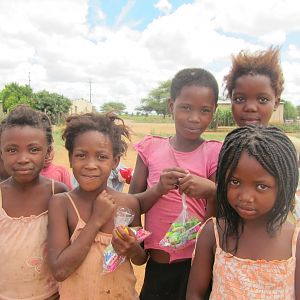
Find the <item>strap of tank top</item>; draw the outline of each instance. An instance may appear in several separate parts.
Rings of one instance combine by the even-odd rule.
[[[53,179],[51,180],[52,182],[51,181],[52,189],[52,193],[54,196],[55,192],[55,183]]]
[[[297,241],[300,229],[300,220],[298,220],[296,224],[295,229],[293,234],[292,243],[292,257],[295,257],[296,255],[296,251]]]
[[[216,242],[216,244],[217,248],[220,248],[220,243],[219,236],[217,228],[217,222],[215,217],[212,218],[214,227],[214,231]]]
[[[2,193],[1,184],[0,187],[0,208],[2,208]]]
[[[69,192],[65,192],[65,193],[69,199],[75,211],[79,221],[80,219],[81,221],[81,218],[78,210],[73,200],[69,194]]]

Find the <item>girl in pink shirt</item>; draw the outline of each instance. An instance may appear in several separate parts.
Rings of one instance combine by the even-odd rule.
[[[218,93],[218,85],[212,74],[202,69],[184,69],[177,73],[171,83],[171,97],[168,104],[175,122],[176,135],[166,138],[151,136],[145,137],[142,141],[135,145],[138,155],[136,165],[129,192],[135,194],[139,198],[142,212],[146,212],[145,217],[145,228],[153,233],[145,242],[145,247],[150,255],[146,269],[144,284],[140,296],[141,300],[159,299],[167,299],[178,300],[185,299],[186,287],[194,244],[192,243],[185,249],[174,251],[169,248],[162,247],[159,243],[172,223],[180,213],[182,206],[181,194],[185,193],[188,206],[188,211],[203,220],[214,212],[214,204],[215,186],[214,181],[219,151],[222,143],[215,141],[205,141],[201,136],[212,120],[217,105]]]
[[[300,242],[298,235],[300,228],[300,223],[295,225],[288,222],[287,217],[292,205],[298,181],[299,174],[297,164],[296,150],[289,138],[280,130],[275,127],[267,127],[250,125],[233,130],[227,135],[220,153],[217,174],[217,218],[209,219],[199,232],[187,292],[187,300],[204,299],[212,277],[213,279],[212,291],[209,299],[216,300],[285,299],[300,299]]]
[[[13,300],[19,299],[30,300],[58,299],[58,287],[49,269],[47,258],[46,244],[48,217],[48,203],[53,194],[67,191],[66,187],[62,184],[39,175],[45,159],[49,155],[52,142],[52,131],[49,118],[43,113],[36,111],[25,105],[21,105],[12,110],[1,125],[1,155],[5,169],[11,177],[0,183],[0,295],[0,299]]]

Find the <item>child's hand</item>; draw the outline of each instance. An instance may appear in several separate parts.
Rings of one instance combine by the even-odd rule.
[[[98,195],[93,204],[93,209],[91,218],[100,229],[110,218],[111,218],[115,211],[117,206],[116,205],[114,198],[104,190]]]
[[[162,195],[166,194],[172,189],[177,189],[179,185],[179,181],[183,178],[189,173],[183,169],[174,167],[176,168],[168,168],[163,170],[161,176],[160,174],[160,179],[157,185],[157,189],[160,194]]]
[[[112,235],[112,240],[111,242],[114,249],[118,255],[125,256],[132,258],[138,255],[140,251],[139,250],[140,246],[132,231],[131,231],[129,227],[118,226],[118,227],[113,230]]]
[[[179,180],[179,192],[180,194],[185,193],[187,196],[198,199],[204,198],[205,199],[215,191],[215,183],[209,179],[190,174],[187,174],[186,176]]]

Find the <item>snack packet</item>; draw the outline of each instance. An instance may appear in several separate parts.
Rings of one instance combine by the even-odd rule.
[[[130,229],[127,226],[133,221],[134,215],[131,209],[127,208],[118,208],[116,213],[115,220],[115,228],[119,226],[124,226],[126,231],[131,230],[139,243],[140,243],[151,234],[150,232],[145,230],[141,227],[130,227]],[[103,274],[108,273],[113,271],[121,264],[125,261],[126,257],[124,256],[120,256],[116,253],[111,244],[109,244],[104,251],[103,268]]]
[[[180,214],[176,219],[171,225],[168,231],[160,242],[160,246],[169,247],[176,249],[181,249],[186,247],[190,245],[190,241],[196,239],[197,233],[200,228],[201,222],[198,217],[189,215],[187,208],[186,195],[182,193],[182,210]]]

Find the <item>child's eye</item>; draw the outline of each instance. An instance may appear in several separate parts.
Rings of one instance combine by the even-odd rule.
[[[229,184],[234,186],[238,186],[239,185],[239,181],[234,179],[230,179],[232,180],[229,180]]]
[[[199,111],[202,113],[210,113],[211,111],[212,110],[208,108],[204,108]]]
[[[186,111],[190,111],[191,109],[192,108],[188,105],[182,105],[181,108],[182,109]]]
[[[258,100],[259,102],[264,104],[270,102],[268,101],[270,100],[265,97],[260,97]]]
[[[85,156],[85,154],[83,153],[76,153],[75,156],[77,158],[84,158]]]
[[[34,147],[30,149],[31,154],[32,153],[36,153],[40,151],[40,148]]]
[[[99,160],[104,160],[108,159],[108,156],[103,154],[99,154],[98,157]]]
[[[238,103],[242,103],[246,100],[242,97],[241,96],[233,98],[233,102]]]
[[[14,153],[18,150],[15,148],[8,148],[7,147],[6,152],[10,153]]]
[[[257,186],[258,190],[264,191],[268,189],[268,186],[267,186],[263,184],[258,184]]]

